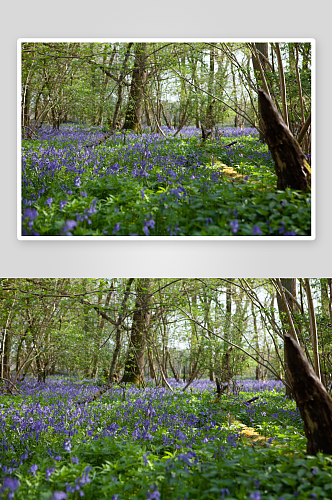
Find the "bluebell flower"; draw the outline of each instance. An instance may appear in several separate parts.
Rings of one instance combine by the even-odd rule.
[[[160,494],[158,490],[156,484],[154,487],[154,492],[148,491],[147,496],[147,500],[160,500]],[[150,488],[152,488],[151,485]]]
[[[37,464],[33,464],[30,468],[30,470],[29,468],[30,472],[34,475],[32,476],[35,476],[35,474],[38,469],[38,468]]]
[[[236,233],[238,231],[239,227],[239,222],[236,220],[234,220],[229,223],[233,233]]]
[[[254,225],[253,228],[253,235],[260,235],[262,234],[262,230],[260,229],[258,225]]]
[[[38,213],[39,212],[35,209],[27,208],[24,213],[24,218],[28,218],[32,221],[37,217]]]
[[[71,451],[71,443],[69,439],[65,439],[64,443],[63,444],[63,450],[66,451],[70,453]]]
[[[77,222],[74,220],[67,220],[64,225],[62,229],[62,234],[67,235],[72,235],[72,233],[70,232],[73,228],[77,226]]]
[[[48,480],[51,475],[55,472],[55,468],[53,467],[48,467],[46,471],[46,479]]]
[[[52,500],[63,500],[67,499],[67,494],[63,491],[55,491],[53,494]]]
[[[113,228],[113,233],[115,236],[116,232],[120,231],[120,223],[116,223],[114,229]]]
[[[155,221],[152,219],[152,215],[150,215],[150,219],[148,220],[144,220],[144,224],[143,229],[144,234],[147,236],[149,235],[149,228],[154,229],[155,225]]]
[[[285,229],[285,222],[281,222],[281,228],[279,230],[279,234],[283,234]]]
[[[47,203],[50,208],[53,201],[53,198],[51,197],[46,200],[46,205]]]
[[[206,218],[206,223],[207,227],[210,223],[214,223],[213,222],[212,218],[208,217],[210,218]]]

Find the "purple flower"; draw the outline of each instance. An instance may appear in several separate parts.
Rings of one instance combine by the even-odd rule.
[[[63,458],[59,455],[58,455],[53,458],[57,461],[61,461],[62,459]]]
[[[50,208],[53,201],[53,198],[51,197],[46,200],[46,205],[47,203]]]
[[[262,232],[258,225],[254,225],[253,228],[253,235],[261,235],[262,233]]]
[[[32,476],[35,476],[35,474],[38,469],[38,468],[37,464],[33,464],[30,468],[30,470],[29,468],[30,472],[34,475]]]
[[[79,459],[76,457],[71,457],[71,459],[72,463],[77,464],[79,464]]]
[[[260,492],[258,491],[255,492],[250,494],[250,499],[253,500],[261,500]]]
[[[150,216],[150,220],[144,220],[143,232],[144,232],[147,237],[149,234],[149,226],[152,229],[154,229],[155,225],[155,221],[153,219],[151,214]]]
[[[72,235],[72,233],[70,232],[73,228],[77,226],[77,222],[74,220],[67,220],[64,225],[62,229],[62,233],[65,235]]]
[[[53,467],[48,467],[46,471],[46,479],[48,480],[51,475],[55,472],[55,468]]]
[[[61,211],[66,204],[67,204],[67,200],[61,200],[59,206],[59,207]]]
[[[18,479],[15,477],[5,477],[3,481],[3,489],[10,489],[12,492],[16,490],[20,484]]]
[[[297,236],[296,232],[292,231],[288,231],[284,233],[284,236]]]
[[[284,206],[288,203],[287,202],[286,200],[281,200],[281,202],[280,202],[282,206]]]
[[[63,491],[55,491],[53,495],[52,500],[65,500],[67,498],[67,494]]]
[[[36,209],[26,208],[24,214],[24,218],[28,218],[32,221],[37,217],[38,211]]]
[[[284,233],[285,229],[285,222],[281,222],[281,228],[279,230],[279,234],[280,234]]]
[[[63,444],[63,450],[66,451],[70,453],[71,451],[71,443],[69,439],[65,439],[64,443]]]
[[[81,181],[80,177],[76,177],[78,178],[75,178],[74,184],[76,187],[80,187],[81,185]]]
[[[167,229],[167,230],[170,234],[170,236],[176,236],[177,231],[179,231],[180,233],[180,229],[177,224],[177,222],[173,230],[172,229],[171,223],[169,226]]]
[[[114,229],[113,228],[113,233],[115,236],[116,232],[120,231],[120,223],[116,223]]]
[[[222,488],[221,491],[222,495],[222,499],[224,499],[226,494],[229,495],[230,495],[230,493],[228,489],[226,488]]]
[[[86,198],[87,197],[87,193],[84,191],[83,191],[79,194],[81,194],[81,196]]]
[[[181,442],[185,442],[186,438],[187,438],[186,434],[185,434],[180,431],[178,433],[178,438],[181,440],[183,441]]]
[[[210,223],[214,223],[213,222],[212,218],[208,217],[210,218],[206,218],[206,225],[207,227]]]
[[[91,204],[91,205],[88,210],[88,212],[87,210],[88,215],[92,215],[92,214],[97,212],[97,208],[96,210],[95,206],[98,200],[96,199],[94,199]]]
[[[230,222],[230,226],[232,230],[233,233],[236,233],[238,231],[239,225],[238,221],[236,220]]]
[[[143,200],[145,195],[144,194],[145,189],[146,188],[141,189],[140,193],[142,198]]]
[[[156,485],[154,485],[154,492],[148,491],[147,496],[147,500],[159,500],[160,498],[160,494],[158,490]],[[152,486],[149,487],[152,488]]]

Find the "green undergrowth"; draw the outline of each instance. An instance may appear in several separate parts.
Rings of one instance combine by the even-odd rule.
[[[98,401],[78,407],[73,400],[58,395],[58,399],[34,396],[32,401],[27,397],[1,398],[0,415],[7,425],[2,427],[3,440],[10,444],[7,451],[2,450],[2,472],[16,460],[18,464],[23,453],[28,449],[28,455],[11,475],[21,481],[13,497],[21,500],[28,498],[47,500],[56,499],[55,492],[63,492],[63,498],[108,499],[116,500],[127,499],[192,500],[207,499],[249,500],[332,499],[332,457],[320,454],[314,457],[306,456],[302,422],[294,403],[276,392],[240,393],[236,396],[223,395],[219,402],[211,392],[197,393],[170,392],[164,391],[157,395],[151,391],[129,390],[125,392],[108,392]],[[248,443],[241,435],[236,420],[252,427],[273,441],[259,444]],[[52,423],[45,428],[25,436],[18,423],[30,418],[30,425],[43,419],[47,413],[52,414]],[[243,403],[258,395],[259,399],[246,407]],[[8,498],[9,489],[3,493],[3,498]],[[160,417],[167,415],[168,423]]]
[[[201,145],[198,137],[181,137],[153,140],[147,133],[142,136],[128,135],[125,145],[119,135],[96,148],[88,149],[74,138],[45,140],[24,141],[22,153],[23,170],[22,181],[22,219],[23,234],[47,236],[69,235],[78,236],[293,236],[311,235],[311,194],[292,190],[281,191],[277,189],[277,178],[274,171],[273,161],[266,145],[258,141],[257,137],[245,136],[235,139],[235,144],[227,148],[234,138],[228,137]],[[237,178],[224,174],[221,164],[231,167]]]

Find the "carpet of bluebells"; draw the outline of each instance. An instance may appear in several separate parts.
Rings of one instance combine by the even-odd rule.
[[[165,137],[154,133],[117,133],[98,146],[93,145],[106,133],[100,128],[66,124],[57,130],[47,127],[39,129],[31,140],[22,139],[22,235],[29,236],[256,236],[305,236],[311,234],[311,195],[291,190],[277,191],[272,157],[266,145],[259,141],[255,129],[223,128],[219,138],[201,145],[201,132],[193,127],[184,128],[176,138],[173,130],[164,128]],[[232,168],[233,175],[227,174],[222,164]]]
[[[173,392],[147,381],[145,388],[115,386],[94,402],[78,404],[80,400],[91,395],[100,388],[97,382],[72,378],[49,377],[44,384],[31,379],[21,382],[18,387],[20,393],[14,396],[1,395],[0,400],[0,485],[0,498],[8,499],[62,500],[67,499],[147,499],[166,500],[233,499],[249,500],[332,499],[332,457],[320,454],[316,457],[306,455],[302,421],[294,403],[284,397],[284,390],[279,382],[238,381],[230,395],[225,394],[217,401],[214,384],[206,380],[197,380],[184,392],[184,384],[170,379]],[[251,443],[241,435],[238,420],[253,427],[267,439],[263,442]],[[258,397],[253,403],[247,403],[253,396]]]

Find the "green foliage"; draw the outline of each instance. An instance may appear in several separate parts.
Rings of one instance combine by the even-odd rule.
[[[133,135],[129,135],[127,144],[122,144],[120,138],[116,139],[109,145],[102,145],[89,156],[75,141],[43,141],[38,145],[36,141],[24,142],[24,166],[23,213],[28,202],[39,212],[33,222],[33,229],[37,234],[45,236],[66,234],[66,221],[73,221],[77,224],[68,233],[76,236],[119,236],[138,235],[161,236],[247,236],[311,235],[311,205],[310,195],[291,190],[277,191],[272,159],[266,146],[253,137],[241,137],[233,148],[225,149],[228,138],[200,149],[198,137],[159,140],[152,144],[147,134],[140,139]],[[23,229],[30,235],[30,218],[23,218]],[[232,174],[223,171],[223,164],[232,169]],[[47,163],[42,159],[45,148],[47,148]]]
[[[51,430],[40,434],[37,441],[26,443],[32,452],[15,473],[21,483],[15,494],[16,499],[34,498],[39,500],[51,500],[54,491],[67,491],[68,499],[78,499],[83,492],[86,499],[137,499],[156,498],[171,500],[191,498],[215,499],[220,498],[246,500],[258,498],[262,500],[319,499],[328,500],[331,494],[332,474],[332,458],[319,454],[315,457],[304,454],[305,442],[293,431],[302,432],[302,423],[296,414],[294,402],[287,400],[274,391],[259,393],[259,402],[252,405],[255,409],[255,416],[249,424],[274,439],[273,443],[249,444],[241,438],[236,421],[231,424],[228,417],[230,412],[239,420],[245,421],[248,415],[242,402],[254,394],[240,393],[238,397],[223,397],[220,402],[213,401],[211,392],[189,394],[177,391],[173,394],[164,392],[162,398],[151,395],[148,408],[155,410],[149,417],[142,403],[149,393],[135,389],[127,392],[125,402],[119,392],[105,394],[102,399],[89,405],[89,411],[101,432],[113,422],[127,429],[127,436],[115,433],[111,436],[92,437],[89,433],[90,425],[87,420],[86,428],[76,425],[74,433],[70,437],[72,449],[64,451],[64,436]],[[198,439],[184,442],[172,429],[152,425],[163,412],[163,406],[169,412],[180,416],[178,429],[188,435],[189,429],[183,427],[187,418],[193,415],[200,418],[195,431]],[[6,410],[9,406],[6,402],[1,411],[1,417],[6,419],[8,432],[11,436],[13,447],[3,455],[3,465],[9,463],[23,452],[18,446],[19,439],[6,415]],[[142,430],[149,420],[153,438],[134,440],[132,432],[139,426]],[[57,422],[63,422],[64,417],[74,411],[73,402],[62,399],[63,414],[57,413]],[[16,398],[11,404],[24,416],[27,403]],[[275,413],[282,410],[281,423],[276,422]],[[174,437],[166,446],[163,436]],[[42,408],[45,402],[39,395],[34,404],[39,400]],[[196,433],[200,427],[205,430],[203,434]],[[30,467],[34,464],[38,467],[32,472]],[[57,453],[61,455],[60,459],[54,459]],[[55,470],[48,475],[51,466]]]

